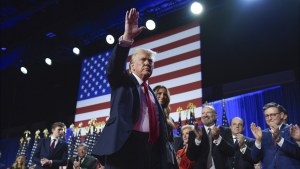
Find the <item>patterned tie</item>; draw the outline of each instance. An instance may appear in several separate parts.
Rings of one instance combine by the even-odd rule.
[[[55,147],[56,138],[55,140],[54,138],[50,146],[51,151],[53,151]]]
[[[212,141],[211,132],[211,128],[208,128],[208,132],[207,135],[208,133],[209,148],[209,152],[207,162],[207,169],[210,169],[212,166],[212,153],[211,155],[212,149]]]
[[[147,84],[145,83],[147,82],[143,82],[142,85],[143,86],[146,97],[147,105],[148,109],[149,121],[149,129],[150,127],[149,137],[150,143],[155,144],[158,139],[159,134],[158,123],[156,118],[156,114],[154,110],[154,107],[150,98],[150,97]]]

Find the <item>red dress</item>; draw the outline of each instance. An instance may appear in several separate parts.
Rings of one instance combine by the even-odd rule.
[[[177,152],[177,156],[180,160],[179,165],[179,169],[192,169],[194,166],[195,162],[188,159],[188,158],[186,154],[186,146],[182,147],[184,148],[178,150]]]

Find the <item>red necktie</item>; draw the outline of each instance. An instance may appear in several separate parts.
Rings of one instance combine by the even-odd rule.
[[[146,82],[143,82],[142,85],[144,87],[144,91],[146,96],[147,105],[148,109],[149,121],[149,129],[150,127],[149,137],[150,143],[155,144],[157,140],[159,135],[158,123],[156,118],[156,114],[154,108],[154,107],[150,98],[149,92],[148,89]]]

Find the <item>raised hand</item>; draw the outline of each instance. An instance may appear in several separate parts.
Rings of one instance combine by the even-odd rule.
[[[261,144],[262,134],[261,128],[258,126],[257,127],[255,123],[251,123],[251,124],[250,128],[253,134],[256,139],[256,143],[259,144]]]
[[[196,139],[201,140],[202,138],[202,134],[203,136],[202,130],[198,128],[198,124],[197,121],[194,125],[194,129],[193,130],[196,136]]]
[[[270,131],[272,134],[273,140],[276,140],[274,141],[279,142],[281,137],[280,136],[279,126],[275,124],[269,127],[271,128]]]
[[[139,35],[145,27],[144,26],[138,27],[138,23],[139,13],[135,8],[133,8],[129,10],[131,11],[127,11],[126,13],[125,20],[125,30],[123,35],[123,39],[128,41],[132,41],[135,37]]]
[[[216,126],[212,127],[211,133],[212,137],[214,140],[218,139],[219,135],[220,135],[220,131],[219,126]]]
[[[245,138],[243,134],[238,134],[237,133],[236,138],[238,141],[239,146],[240,148],[244,148],[245,146]]]
[[[296,124],[294,127],[293,124],[291,124],[290,127],[290,131],[291,137],[293,137],[296,141],[300,141],[300,127]]]

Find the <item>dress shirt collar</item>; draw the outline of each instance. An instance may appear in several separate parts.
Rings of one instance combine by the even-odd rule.
[[[52,136],[49,138],[51,138],[51,142],[55,139],[57,142],[58,138],[56,138]]]
[[[214,123],[211,127],[210,125],[209,127],[204,125],[204,127],[207,134],[208,132],[208,128],[212,128],[211,129],[216,125]]]
[[[142,86],[143,80],[142,79],[138,77],[135,73],[132,72],[132,73],[137,80],[140,86],[141,84]],[[145,82],[148,84],[148,81]]]

